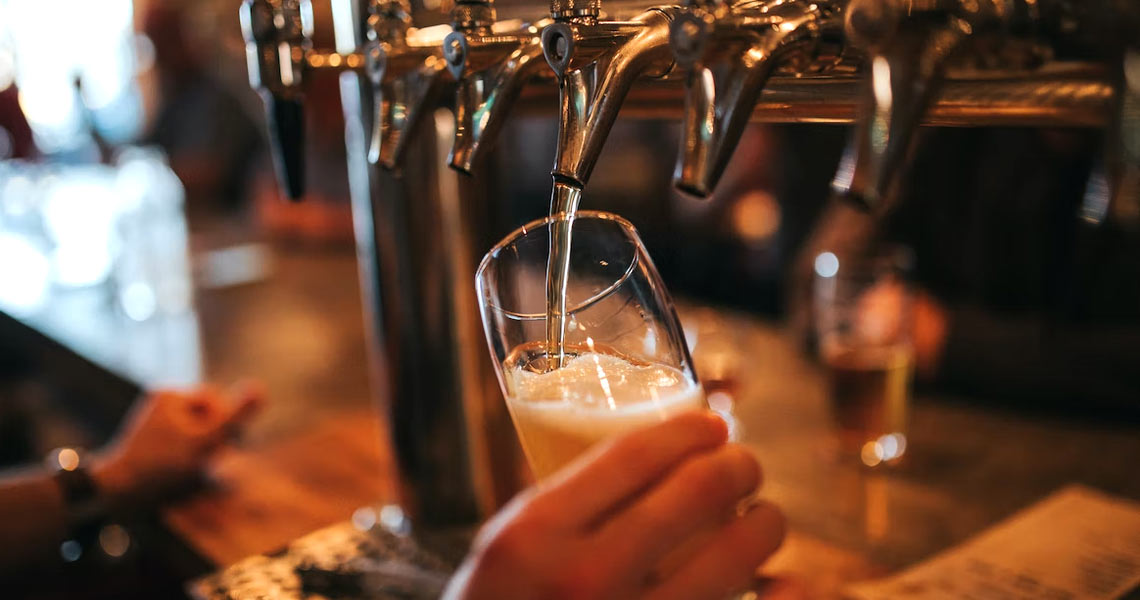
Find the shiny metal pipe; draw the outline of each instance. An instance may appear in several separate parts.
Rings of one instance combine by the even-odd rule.
[[[1108,77],[1109,69],[1098,63],[1073,62],[1055,64],[1033,72],[950,73],[922,119],[924,125],[963,127],[988,126],[1101,127],[1110,121],[1114,90]],[[820,123],[851,124],[857,119],[862,91],[862,79],[852,74],[802,78],[775,76],[768,82],[751,112],[750,121],[762,123]],[[620,112],[625,117],[675,120],[683,116],[684,88],[681,80],[643,82],[631,89]],[[532,115],[549,114],[558,92],[549,86],[533,85],[521,92],[518,110]]]
[[[374,392],[389,431],[399,490],[398,502],[418,531],[474,525],[494,512],[525,484],[525,465],[483,344],[472,279],[478,257],[492,243],[483,224],[491,208],[482,185],[443,168],[443,157],[453,135],[451,114],[431,111],[420,124],[420,134],[407,138],[405,154],[410,169],[402,172],[378,168],[367,157],[377,99],[372,82],[360,73],[348,72],[341,75],[341,97],[345,116],[348,170]],[[338,26],[338,35],[352,35],[352,41],[338,40],[338,46],[358,44],[365,34],[364,27]],[[363,2],[343,2],[341,13],[357,22],[366,9]]]

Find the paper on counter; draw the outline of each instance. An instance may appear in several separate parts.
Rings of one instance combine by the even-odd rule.
[[[1140,503],[1117,498],[1083,486],[1068,486],[962,544],[891,577],[850,586],[844,591],[847,597],[859,600],[924,600],[947,599],[1008,600],[1094,600],[1119,598],[1140,585]]]

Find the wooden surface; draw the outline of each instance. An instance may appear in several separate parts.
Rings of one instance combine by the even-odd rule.
[[[786,509],[792,529],[787,544],[768,566],[769,572],[793,577],[808,598],[834,598],[845,583],[886,574],[960,542],[1067,483],[1079,482],[1119,495],[1140,499],[1140,478],[1135,478],[1135,460],[1140,454],[1140,430],[1135,426],[1023,415],[957,399],[916,397],[906,460],[896,468],[867,470],[837,452],[822,377],[815,365],[804,359],[780,330],[749,318],[691,309],[681,311],[686,328],[695,332],[694,354],[702,376],[717,369],[729,375],[744,442],[758,454],[765,468],[765,494]],[[270,551],[311,530],[349,518],[356,508],[392,497],[393,476],[376,415],[358,407],[305,425],[304,432],[225,457],[218,466],[219,488],[166,510],[165,519],[171,530],[220,567],[250,554]]]
[[[381,449],[383,441],[379,420],[371,410],[352,410],[317,420],[307,432],[268,444],[256,450],[235,450],[222,457],[213,473],[216,480],[213,488],[168,508],[162,515],[166,525],[201,555],[220,567],[250,555],[276,550],[291,540],[314,530],[349,518],[356,509],[394,497],[392,466]]]

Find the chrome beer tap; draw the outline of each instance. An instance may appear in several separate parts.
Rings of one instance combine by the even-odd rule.
[[[827,59],[820,61],[816,57],[823,35],[838,41],[841,25],[842,8],[833,3],[792,0],[749,1],[732,4],[723,1],[705,2],[695,0],[689,3],[689,10],[676,18],[671,27],[670,38],[677,64],[687,72],[682,138],[674,174],[674,184],[680,189],[698,196],[710,194],[723,173],[768,79],[779,66],[792,63],[793,72],[800,73],[814,65],[816,70],[826,68]]]
[[[434,108],[442,90],[445,62],[442,51],[442,39],[451,29],[445,25],[421,28],[412,27],[411,6],[407,0],[369,0],[367,36],[364,53],[367,73],[373,87],[375,113],[368,156],[369,162],[394,171],[403,161],[409,138]]]
[[[448,162],[450,167],[469,176],[484,154],[494,142],[510,109],[528,81],[539,74],[546,64],[541,58],[543,54],[540,30],[551,21],[545,19],[532,24],[517,20],[497,22],[493,0],[459,0],[452,12],[452,32],[444,39],[443,50],[448,68],[458,82],[455,103],[455,138]]]
[[[866,210],[879,210],[904,164],[922,115],[937,89],[948,58],[970,32],[965,21],[939,7],[910,16],[899,0],[852,0],[848,5],[846,26],[848,39],[869,50],[867,69],[864,75],[864,97],[862,112],[833,182],[833,190]],[[948,0],[939,4],[956,4],[955,0]]]
[[[1037,2],[1017,0],[925,0],[921,2],[906,0],[850,0],[846,10],[846,33],[848,41],[867,50],[867,71],[864,77],[864,98],[856,128],[833,181],[833,190],[840,196],[873,213],[884,212],[901,172],[905,168],[915,135],[927,109],[938,94],[948,65],[970,39],[1018,23],[1027,23]]]
[[[1115,82],[1115,95],[1112,115],[1105,138],[1105,148],[1102,156],[1094,168],[1086,187],[1080,217],[1094,226],[1113,221],[1126,227],[1136,227],[1140,222],[1140,8],[1131,3],[1129,10],[1099,11],[1093,14],[1112,16],[1113,24],[1102,23],[1096,28],[1101,46],[1107,43],[1112,50],[1119,50],[1121,55]]]
[[[246,45],[247,66],[251,85],[260,92],[266,104],[270,145],[280,185],[290,199],[300,199],[304,193],[304,113],[303,94],[308,72],[319,69],[341,70],[359,68],[364,61],[359,53],[343,54],[313,49],[311,39],[313,28],[311,0],[244,0],[239,11],[241,26]]]
[[[669,25],[681,9],[673,6],[648,8],[630,20],[618,21],[600,20],[600,0],[552,0],[551,15],[556,22],[542,30],[542,45],[546,59],[558,77],[560,102],[558,143],[552,175],[555,183],[553,203],[561,203],[558,198],[571,190],[580,190],[587,181],[628,92],[637,79],[663,78],[673,71],[674,62],[669,44]]]

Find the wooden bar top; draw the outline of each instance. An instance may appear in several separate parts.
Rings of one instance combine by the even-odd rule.
[[[768,572],[792,576],[808,597],[836,597],[843,584],[892,572],[962,541],[1068,483],[1078,482],[1115,494],[1140,500],[1140,479],[1136,478],[1134,461],[1140,454],[1140,429],[1134,424],[1112,424],[1015,413],[960,399],[921,397],[914,398],[907,456],[896,468],[865,469],[838,454],[821,374],[814,364],[804,358],[780,329],[744,316],[690,310],[682,311],[683,321],[720,319],[717,336],[698,337],[693,348],[699,371],[718,351],[735,355],[738,386],[733,389],[735,414],[743,430],[743,441],[758,454],[765,469],[764,494],[786,510],[792,530],[786,545],[767,567]],[[235,450],[218,462],[216,488],[165,510],[165,524],[200,554],[220,567],[252,554],[270,551],[307,532],[349,518],[355,509],[394,497],[394,473],[379,418],[373,411],[357,408],[333,413],[307,426],[305,432],[255,448]]]
[[[249,555],[276,550],[291,540],[314,530],[349,518],[356,509],[394,497],[394,474],[387,453],[381,450],[384,440],[379,419],[374,411],[357,409],[320,419],[307,431],[254,450],[236,449],[221,457],[212,473],[214,482],[210,489],[166,509],[163,514],[164,523],[202,556],[218,566],[225,566]]]

